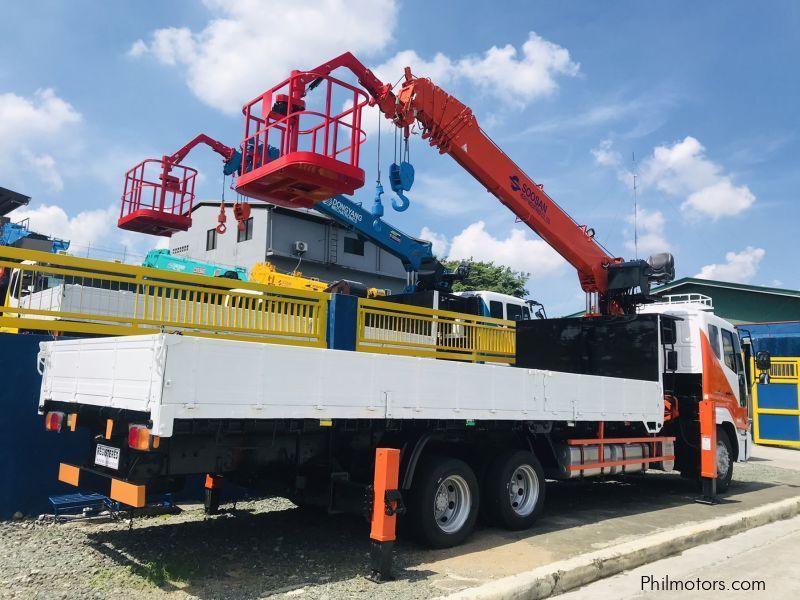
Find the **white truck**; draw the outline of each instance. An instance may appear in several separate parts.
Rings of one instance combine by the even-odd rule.
[[[142,506],[149,494],[177,489],[190,474],[222,476],[255,489],[285,495],[300,505],[320,505],[332,511],[363,511],[376,447],[398,448],[401,452],[399,486],[407,504],[406,525],[431,547],[457,545],[471,533],[480,512],[488,523],[516,530],[531,526],[543,508],[547,478],[561,479],[596,475],[616,476],[652,468],[677,469],[690,478],[699,476],[698,409],[707,373],[724,373],[726,381],[737,382],[741,356],[735,345],[730,356],[727,339],[732,326],[697,305],[673,301],[649,307],[639,315],[518,322],[515,367],[338,350],[164,335],[44,342],[38,359],[43,376],[39,409],[49,430],[60,431],[88,426],[95,440],[83,465],[62,465],[61,479],[80,487],[96,490],[133,506]],[[730,385],[730,401],[716,405],[718,488],[723,491],[731,480],[734,461],[747,460],[751,447],[746,407],[747,386]],[[697,353],[707,332],[716,337],[719,353],[713,364]],[[209,511],[219,501],[209,496]]]

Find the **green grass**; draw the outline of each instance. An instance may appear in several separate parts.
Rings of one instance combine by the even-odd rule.
[[[152,561],[118,568],[110,568],[102,569],[91,577],[90,584],[96,588],[105,588],[133,583],[131,579],[139,583],[138,587],[156,587],[163,588],[172,584],[188,582],[197,572],[197,567],[187,562],[175,562],[159,563]]]

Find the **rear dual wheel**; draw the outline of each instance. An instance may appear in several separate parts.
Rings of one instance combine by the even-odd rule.
[[[532,452],[515,450],[502,453],[491,462],[480,487],[472,468],[462,460],[440,456],[428,456],[417,469],[409,499],[407,519],[417,538],[431,548],[445,548],[455,546],[466,540],[474,529],[480,507],[484,520],[493,525],[512,530],[520,530],[529,528],[540,515],[544,505],[545,483],[542,467]]]
[[[482,490],[482,515],[486,523],[511,530],[523,530],[529,528],[537,519],[543,509],[545,497],[545,481],[542,468],[538,460],[532,452],[521,450],[512,450],[499,455],[492,461],[485,475]]]
[[[445,548],[455,546],[463,542],[473,532],[478,513],[479,493],[478,483],[474,473],[468,464],[458,459],[439,456],[429,456],[418,468],[414,475],[414,483],[410,496],[408,518],[416,536],[421,542],[432,548]]]

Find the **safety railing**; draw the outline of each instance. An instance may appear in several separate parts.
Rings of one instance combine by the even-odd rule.
[[[286,344],[325,347],[328,293],[287,289],[230,279],[164,271],[156,269],[5,247],[0,250],[0,268],[5,269],[6,290],[0,298],[0,329],[7,331],[42,331],[94,335],[129,335],[171,331],[190,335]]]
[[[367,95],[359,88],[329,76],[316,76],[317,85],[323,83],[316,106],[309,105],[315,98],[315,94],[309,94],[301,80],[309,80],[314,74],[297,72],[286,80],[245,105],[243,109],[245,117],[245,133],[242,145],[244,172],[261,167],[271,160],[269,149],[273,146],[281,157],[301,150],[325,156],[358,167],[360,146],[367,137],[361,127],[361,112],[367,101]]]
[[[776,357],[772,356],[769,374],[769,383],[755,383],[752,390],[753,410],[753,436],[756,443],[800,448],[800,357]],[[759,374],[755,367],[755,360],[751,360],[749,372]]]
[[[516,339],[515,322],[511,321],[419,307],[371,299],[361,298],[358,306],[356,347],[357,351],[479,362],[504,363],[513,364],[515,360],[515,347]]]

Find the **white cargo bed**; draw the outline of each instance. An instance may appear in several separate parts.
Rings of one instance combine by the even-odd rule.
[[[172,435],[174,419],[344,419],[426,419],[559,421],[622,421],[645,422],[660,428],[664,418],[662,382],[634,380],[389,355],[159,334],[144,336],[72,340],[42,343],[39,361],[43,371],[40,405],[52,401],[128,409],[150,413],[154,433],[165,438]]]

